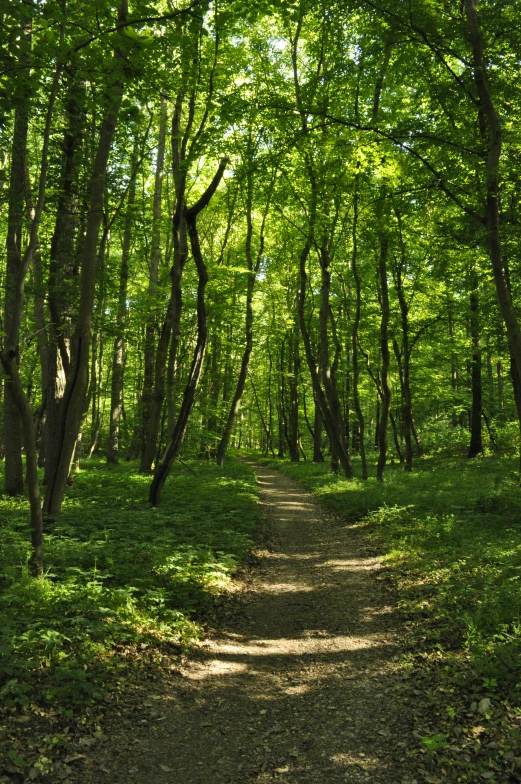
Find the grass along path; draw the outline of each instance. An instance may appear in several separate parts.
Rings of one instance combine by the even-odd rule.
[[[382,557],[401,611],[404,636],[404,655],[401,662],[423,704],[423,716],[417,716],[415,734],[424,750],[433,782],[521,782],[521,490],[515,459],[492,457],[474,460],[437,457],[417,461],[414,472],[407,474],[398,466],[388,466],[385,483],[347,481],[331,473],[327,465],[263,460],[314,493],[321,503],[344,520],[354,522],[359,532]]]
[[[150,509],[146,500],[150,477],[140,475],[132,463],[109,467],[100,459],[87,462],[68,491],[60,521],[45,530],[45,577],[36,581],[28,576],[29,535],[27,500],[0,497],[0,784],[11,784],[29,780],[56,781],[81,774],[82,754],[102,737],[105,715],[114,713],[114,706],[145,689],[201,634],[200,617],[224,589],[251,548],[257,519],[257,490],[254,472],[246,465],[231,460],[223,470],[202,460],[189,463],[196,474],[177,464],[158,509]]]
[[[398,621],[380,559],[367,550],[367,543],[356,527],[333,518],[300,487],[271,468],[257,466],[269,546],[261,554],[260,565],[248,574],[234,598],[227,601],[215,630],[199,645],[196,653],[135,706],[114,717],[109,735],[79,780],[90,783],[213,784],[284,781],[311,784],[362,782],[389,784],[416,780],[425,760],[412,729],[421,701],[399,664],[400,644],[394,629]]]

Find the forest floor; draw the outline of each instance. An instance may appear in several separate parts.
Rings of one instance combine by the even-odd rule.
[[[69,490],[62,521],[46,535],[46,577],[37,583],[26,575],[27,531],[26,502],[0,499],[0,784],[199,784],[249,784],[277,781],[299,784],[472,784],[521,782],[521,489],[512,459],[491,457],[471,462],[458,457],[419,460],[410,475],[390,464],[385,483],[342,479],[322,464],[284,462],[255,457],[229,460],[223,470],[204,460],[173,471],[161,507],[151,512],[145,500],[148,479],[129,464],[108,468],[102,460],[88,461]]]
[[[400,663],[399,621],[385,570],[356,524],[346,524],[326,511],[303,489],[270,467],[254,465],[260,482],[264,541],[256,566],[244,571],[217,613],[217,624],[180,667],[107,718],[104,737],[94,753],[85,752],[81,775],[72,780],[95,784],[121,783],[180,784],[289,781],[313,784],[344,782],[396,783],[441,781],[426,770],[426,754],[418,737],[417,719],[422,716],[428,732],[422,697]]]

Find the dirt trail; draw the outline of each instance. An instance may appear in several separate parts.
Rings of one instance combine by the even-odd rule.
[[[148,695],[146,720],[136,714],[133,725],[111,739],[110,745],[98,750],[96,766],[82,781],[155,784],[237,784],[283,781],[307,784],[335,784],[339,782],[403,783],[415,780],[405,750],[411,743],[408,706],[417,699],[397,670],[398,643],[393,630],[393,611],[381,572],[380,560],[365,553],[366,543],[358,530],[329,516],[305,491],[272,469],[256,465],[270,544],[253,576],[231,600],[233,608],[213,635],[202,643],[198,652],[157,694]]]

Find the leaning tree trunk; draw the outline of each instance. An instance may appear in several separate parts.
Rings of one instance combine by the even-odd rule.
[[[221,161],[217,172],[209,186],[199,200],[190,208],[183,211],[190,238],[192,253],[197,270],[198,278],[197,303],[197,339],[189,375],[179,413],[172,433],[169,438],[166,448],[155,470],[149,493],[149,502],[153,507],[159,504],[163,487],[176,457],[182,445],[193,408],[203,368],[207,342],[207,318],[205,300],[205,292],[208,276],[200,246],[196,222],[198,215],[209,203],[221,180],[228,162],[227,157]]]
[[[124,90],[122,75],[121,53],[116,47],[114,61],[114,77],[107,88],[107,104],[101,126],[99,139],[91,175],[89,207],[81,262],[80,295],[79,306],[75,329],[71,339],[71,359],[63,399],[61,404],[57,436],[57,452],[53,466],[49,464],[48,481],[44,502],[44,513],[51,517],[59,516],[76,444],[83,417],[89,378],[89,358],[91,330],[96,287],[96,267],[98,238],[103,214],[105,183],[109,156]],[[118,24],[124,24],[127,16],[127,0],[122,0],[118,14]]]

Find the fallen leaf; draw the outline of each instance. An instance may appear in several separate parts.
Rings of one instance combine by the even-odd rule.
[[[76,754],[68,756],[63,760],[64,764],[68,764],[72,762],[79,761],[85,758],[85,755],[81,754]]]

